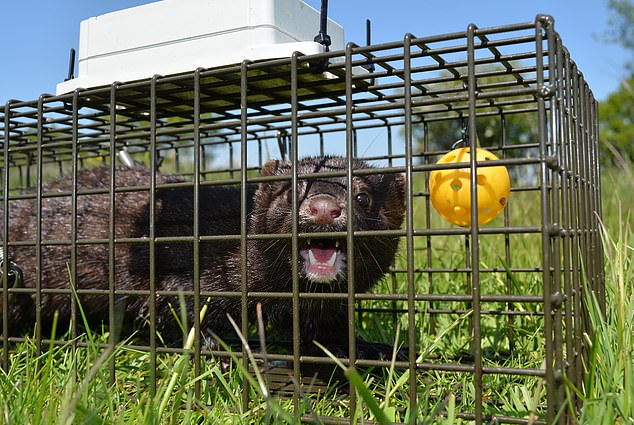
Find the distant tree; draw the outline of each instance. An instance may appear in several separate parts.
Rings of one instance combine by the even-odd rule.
[[[599,104],[599,114],[600,136],[603,162],[628,164],[632,160],[634,160],[634,74],[632,74],[628,80],[623,80],[618,90],[609,95],[607,99]]]
[[[632,0],[608,0],[607,4],[611,14],[608,23],[608,29],[604,34],[605,41],[619,45],[628,51],[630,55],[625,64],[625,71],[628,76],[623,80],[617,90],[608,96],[606,100],[601,102],[599,106],[599,119],[602,163],[627,164],[634,159],[634,4]]]
[[[507,157],[521,157],[527,155],[527,146],[536,144],[538,126],[536,112],[527,112],[522,110],[535,101],[531,95],[521,95],[519,96],[501,96],[495,99],[499,102],[508,101],[508,104],[502,107],[495,105],[486,106],[480,105],[476,119],[477,138],[479,146],[490,149],[501,155],[501,148]],[[443,105],[417,109],[421,116],[421,122],[427,122],[426,128],[422,123],[414,126],[413,131],[414,138],[417,142],[419,150],[423,151],[426,135],[427,142],[426,151],[445,151],[451,149],[452,145],[465,137],[467,121],[466,101],[453,102],[446,112],[437,112]],[[495,76],[478,77],[478,89],[484,92],[492,90],[498,90],[502,87],[511,87],[517,83],[514,76],[509,74],[503,74]],[[440,83],[433,89],[450,91],[464,89],[462,80]],[[480,72],[500,70],[492,65],[487,69],[480,68]],[[457,110],[462,110],[462,115],[458,114]],[[461,71],[466,74],[466,69]],[[517,67],[522,66],[518,62]]]
[[[608,23],[608,28],[605,33],[605,40],[611,43],[618,44],[630,52],[630,58],[626,63],[627,68],[630,72],[634,72],[634,3],[630,0],[608,0],[608,7],[611,13]]]
[[[511,111],[506,112],[504,124],[501,115],[495,115],[476,118],[477,138],[480,146],[490,148],[496,148],[504,146],[534,143],[537,139],[537,119],[536,114],[524,113],[516,114]],[[460,141],[465,135],[466,120],[457,118],[452,120],[430,122],[427,127],[429,144],[428,150],[434,151],[449,150],[454,143]],[[417,124],[414,128],[414,137],[421,148],[424,140],[424,127]],[[523,152],[510,150],[507,154],[511,156],[523,156]]]

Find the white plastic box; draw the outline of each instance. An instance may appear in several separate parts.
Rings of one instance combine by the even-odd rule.
[[[296,51],[306,54],[322,53],[325,47],[313,41],[319,30],[320,13],[300,0],[163,0],[149,4],[122,10],[87,19],[81,22],[78,61],[78,72],[76,78],[57,84],[57,94],[63,94],[79,88],[88,88],[110,84],[116,81],[123,82],[194,70],[200,67],[207,68],[238,63],[246,59],[254,60],[289,57]],[[327,32],[332,41],[331,50],[343,49],[343,27],[329,19]]]

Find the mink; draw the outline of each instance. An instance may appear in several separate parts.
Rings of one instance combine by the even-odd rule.
[[[155,295],[157,329],[164,341],[176,343],[183,335],[175,317],[179,315],[179,291],[192,291],[194,278],[193,241],[168,241],[168,237],[192,237],[194,228],[194,188],[182,176],[157,174],[153,210],[148,190],[118,191],[114,197],[114,276],[109,276],[108,240],[110,232],[110,169],[102,168],[78,171],[76,222],[77,242],[75,288],[107,290],[112,279],[115,289],[125,294],[117,294],[117,304],[125,315],[124,323],[144,324],[150,316],[148,295],[137,295],[129,291],[150,289],[150,246],[147,241],[122,243],[127,238],[147,238],[150,234],[150,218],[153,211],[155,243],[154,268],[155,289],[162,293]],[[351,218],[355,230],[393,230],[401,228],[404,212],[404,176],[397,173],[353,175],[352,212],[347,209],[347,176],[299,179],[296,191],[298,233],[345,232]],[[201,292],[241,292],[241,249],[239,237],[241,226],[240,186],[201,185],[199,191],[199,235],[235,235],[227,240],[204,240],[199,243],[199,271]],[[68,289],[71,281],[68,269],[71,259],[71,247],[58,241],[70,240],[72,227],[71,178],[61,178],[44,186],[42,193],[50,195],[42,199],[41,226],[42,239],[40,287],[44,289]],[[297,271],[300,292],[348,293],[348,258],[346,238],[298,238]],[[246,241],[247,287],[248,292],[291,292],[293,279],[291,238],[256,238]],[[291,179],[278,179],[247,186],[247,230],[249,235],[291,234],[293,220]],[[347,308],[345,300],[321,300],[302,298],[299,306],[301,347],[309,353],[315,339],[338,352],[347,352]],[[383,277],[393,263],[398,250],[399,236],[381,234],[354,238],[354,288],[356,292],[366,292]],[[200,325],[203,336],[231,334],[227,314],[240,323],[241,297],[201,297],[201,303],[208,303],[208,311]],[[18,199],[10,202],[8,232],[3,232],[10,242],[35,240],[38,216],[36,199]],[[248,298],[248,318],[254,322],[256,304],[261,303],[265,318],[273,330],[288,336],[292,331],[292,299]],[[57,311],[62,324],[71,319],[71,295],[67,293],[43,292],[41,296],[41,324],[45,329]],[[10,327],[33,327],[35,294],[11,293],[9,307]],[[35,246],[12,246],[9,255],[22,271],[24,288],[36,288],[37,263]],[[304,158],[297,163],[298,175],[347,170],[347,159],[336,156]],[[108,323],[108,294],[79,294],[79,301],[90,323]],[[132,169],[118,167],[115,172],[117,188],[148,185],[150,173],[140,167]],[[292,172],[289,161],[266,162],[261,171],[261,176],[287,176]],[[193,322],[193,296],[180,297],[185,300],[187,325]],[[354,159],[353,169],[374,168],[365,161]]]

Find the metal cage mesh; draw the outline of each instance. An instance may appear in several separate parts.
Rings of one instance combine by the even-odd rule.
[[[155,297],[171,295],[160,291],[150,269],[147,288],[120,288],[116,279],[118,245],[148,245],[150,253],[171,239],[150,233],[144,238],[116,237],[116,201],[121,194],[142,193],[153,203],[157,189],[167,187],[240,186],[242,227],[232,236],[202,234],[198,228],[178,241],[191,245],[196,264],[202,244],[229,239],[245,253],[247,241],[272,236],[249,234],[247,227],[247,185],[268,181],[257,173],[268,157],[295,161],[307,154],[338,153],[351,160],[358,157],[383,166],[382,173],[404,173],[406,183],[405,220],[402,229],[391,233],[400,237],[401,252],[389,275],[368,293],[347,292],[334,295],[348,304],[349,361],[360,367],[389,367],[390,362],[357,358],[354,336],[374,327],[390,329],[385,340],[393,340],[395,328],[402,327],[401,339],[410,350],[394,364],[398,370],[409,369],[410,406],[426,407],[416,395],[440,375],[466,376],[471,389],[459,397],[460,417],[477,422],[526,423],[526,418],[510,418],[495,393],[495,383],[544,382],[545,392],[539,399],[536,413],[545,423],[552,423],[565,398],[564,377],[579,385],[583,378],[584,333],[592,332],[584,310],[586,291],[594,291],[603,303],[603,260],[599,229],[601,213],[598,150],[597,104],[547,16],[538,16],[534,22],[480,29],[472,25],[466,31],[420,38],[407,34],[402,41],[368,46],[348,45],[345,51],[236,65],[83,90],[59,96],[42,95],[37,101],[8,101],[0,115],[0,138],[3,142],[2,168],[2,249],[7,260],[18,247],[31,249],[33,264],[16,264],[26,273],[34,273],[32,285],[16,285],[10,260],[2,263],[2,364],[6,369],[12,344],[25,339],[11,333],[10,302],[19,295],[33,299],[33,320],[43,321],[41,306],[54,294],[67,295],[72,314],[78,313],[74,294],[99,296],[108,306],[107,324],[115,323],[118,296],[149,297],[147,319],[151,329],[157,324]],[[487,226],[456,227],[441,220],[432,207],[427,180],[431,171],[442,168],[435,162],[458,138],[473,149],[479,144],[500,157],[493,165],[505,165],[511,174],[512,194],[504,213]],[[114,178],[98,188],[83,187],[77,176],[84,170],[104,165],[116,174],[115,159],[122,150],[151,169],[186,176],[182,182],[164,182],[153,172],[149,181],[126,187],[116,186]],[[293,328],[297,331],[299,297],[326,297],[334,294],[300,293],[298,285],[286,294],[246,294],[246,258],[242,266],[242,291],[231,294],[201,292],[198,273],[194,272],[192,287],[196,318],[207,296],[239,296],[243,306],[256,297],[284,297],[294,304]],[[112,207],[107,233],[101,237],[83,238],[76,205],[97,195]],[[87,246],[106,247],[105,284],[99,289],[81,287],[77,270]],[[39,270],[49,250],[57,248],[68,250],[69,282],[67,288],[49,288]],[[67,201],[70,215],[67,239],[51,240],[41,218],[50,201]],[[19,201],[33,202],[39,223],[20,239],[12,233],[9,217]],[[288,353],[268,352],[269,359],[284,360],[298,377],[304,365],[330,361],[324,356],[301,356],[297,334]],[[149,370],[155,370],[157,355],[180,351],[161,345],[152,329],[148,339],[133,347],[150,352]],[[193,357],[197,373],[204,357],[211,353],[197,337]],[[70,176],[71,185],[61,191],[46,184],[58,176]],[[432,392],[438,400],[457,390],[453,387],[436,387]],[[309,236],[295,231],[279,236],[296,243]],[[351,229],[341,234],[353,246],[355,238],[367,236]],[[40,325],[35,336],[40,350],[48,340]],[[245,309],[241,310],[243,332],[250,333]],[[462,164],[473,172],[479,163]],[[527,246],[538,255],[523,256]],[[290,181],[306,178],[293,172]],[[149,268],[159,261],[150,254]],[[341,174],[353,178],[352,170]]]

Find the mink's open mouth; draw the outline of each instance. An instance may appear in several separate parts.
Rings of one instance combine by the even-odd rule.
[[[335,280],[345,272],[345,250],[343,241],[335,239],[307,239],[301,246],[299,252],[304,264],[304,273],[309,280],[316,282],[328,283]]]

